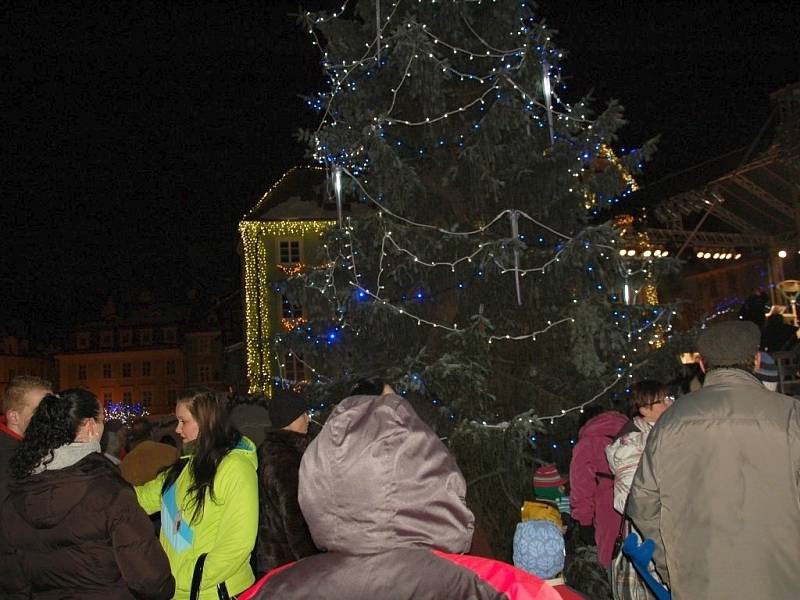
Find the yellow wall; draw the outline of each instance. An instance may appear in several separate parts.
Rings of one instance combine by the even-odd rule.
[[[151,414],[165,414],[171,412],[174,408],[169,399],[171,390],[177,393],[186,386],[186,366],[183,353],[179,347],[165,349],[139,349],[126,351],[73,353],[61,354],[56,357],[59,368],[60,388],[82,387],[90,390],[105,404],[109,393],[113,402],[123,402],[125,392],[131,393],[131,403],[143,403],[143,392],[149,391],[152,395],[152,401],[147,408]],[[131,376],[123,377],[123,363],[131,363]],[[167,374],[167,361],[175,361],[175,374]],[[143,375],[143,365],[146,361],[150,363],[150,375]],[[111,365],[111,377],[104,377],[104,365]],[[85,379],[80,377],[81,366],[85,367],[86,373]]]

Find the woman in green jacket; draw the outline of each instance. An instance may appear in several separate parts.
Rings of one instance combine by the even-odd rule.
[[[258,522],[257,460],[255,444],[232,427],[225,406],[210,389],[185,391],[178,400],[175,412],[178,423],[176,433],[183,439],[185,455],[155,479],[135,488],[139,504],[149,513],[161,512],[161,526],[160,541],[168,558],[176,584],[175,599],[182,600],[189,598],[196,562],[201,555],[206,554],[199,594],[200,600],[218,600],[218,585],[224,584],[229,595],[238,594],[253,583],[254,577],[249,560],[256,538]]]

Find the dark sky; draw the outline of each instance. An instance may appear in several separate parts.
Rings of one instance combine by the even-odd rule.
[[[317,52],[290,14],[297,11],[297,2],[26,2],[0,4],[2,161],[0,165],[0,327],[14,319],[34,324],[41,335],[76,318],[92,317],[109,293],[123,300],[146,288],[163,298],[180,298],[190,286],[216,294],[233,291],[239,286],[239,266],[235,251],[238,219],[284,170],[301,159],[304,150],[292,137],[297,128],[314,123],[297,94],[321,89]],[[800,12],[789,3],[546,1],[541,8],[550,25],[562,31],[556,41],[570,53],[565,66],[573,98],[593,88],[598,101],[621,99],[630,122],[619,144],[632,145],[660,132],[663,141],[644,181],[650,181],[750,142],[769,113],[768,93],[800,78]],[[305,3],[309,9],[340,6],[340,0]]]

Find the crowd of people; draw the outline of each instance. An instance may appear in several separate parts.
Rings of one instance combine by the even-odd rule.
[[[80,388],[55,393],[47,380],[23,375],[12,380],[3,398],[4,421],[0,425],[0,594],[3,598],[240,600],[285,599],[536,599],[588,598],[575,590],[565,568],[573,542],[595,547],[597,565],[606,575],[615,600],[766,598],[796,598],[800,580],[795,567],[800,556],[800,416],[796,399],[769,390],[755,374],[761,364],[762,331],[752,322],[738,320],[715,324],[701,332],[697,345],[705,378],[701,389],[682,395],[659,381],[643,380],[632,386],[629,415],[614,411],[586,412],[566,477],[552,464],[541,464],[531,476],[535,500],[524,503],[513,541],[513,565],[471,553],[476,521],[466,502],[466,483],[450,451],[404,399],[381,382],[362,382],[334,408],[318,435],[309,442],[307,406],[300,395],[276,389],[269,405],[269,426],[251,439],[234,426],[225,398],[208,389],[187,390],[179,396],[175,411],[180,452],[170,435],[154,441],[150,423],[142,418],[129,428],[107,420],[95,395]],[[654,546],[653,561],[621,550],[625,539]]]

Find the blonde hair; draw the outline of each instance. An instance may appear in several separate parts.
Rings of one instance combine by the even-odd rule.
[[[20,375],[13,378],[5,389],[2,406],[4,413],[13,410],[18,411],[25,407],[25,395],[32,390],[42,390],[48,392],[53,392],[53,387],[50,381],[40,377],[31,375]]]

